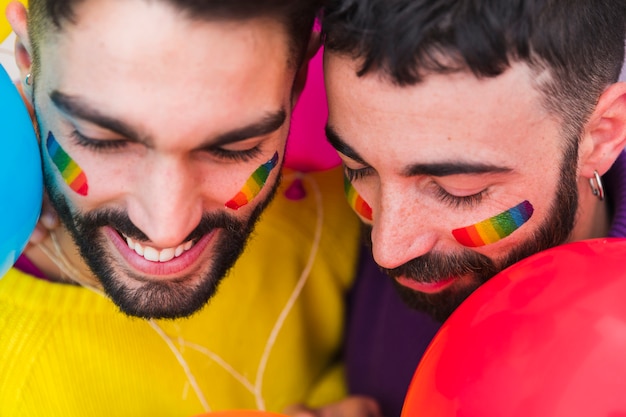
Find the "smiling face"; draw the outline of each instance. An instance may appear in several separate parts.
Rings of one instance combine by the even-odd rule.
[[[34,102],[39,124],[47,189],[83,258],[113,300],[128,314],[147,317],[174,317],[188,315],[206,303],[221,278],[238,257],[258,215],[275,190],[282,162],[292,103],[292,87],[296,70],[290,63],[289,39],[282,25],[268,19],[237,21],[194,21],[184,18],[164,2],[122,1],[85,1],[76,6],[75,23],[65,22],[61,33],[51,33],[40,46],[40,70],[35,83]],[[225,205],[244,188],[259,167],[269,167],[248,202],[235,210]],[[77,175],[83,175],[85,186],[72,185]],[[75,251],[66,245],[65,252],[69,254]],[[75,174],[63,170],[69,165]]]
[[[538,251],[566,241],[571,234],[578,205],[577,156],[576,138],[563,139],[558,121],[545,110],[526,66],[517,64],[497,78],[478,79],[469,73],[429,76],[423,83],[399,87],[374,71],[359,78],[356,73],[358,63],[342,55],[326,52],[325,75],[329,105],[328,138],[343,159],[347,175],[355,190],[372,209],[372,220],[362,219],[370,226],[373,258],[394,280],[407,302],[442,321],[476,288],[505,267]]]

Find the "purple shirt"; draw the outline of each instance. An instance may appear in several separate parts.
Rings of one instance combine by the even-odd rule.
[[[345,356],[349,390],[353,394],[367,395],[377,399],[385,417],[396,417],[400,415],[405,395],[415,370],[421,357],[440,325],[432,320],[428,315],[409,309],[398,296],[390,278],[380,271],[372,259],[370,250],[364,247],[360,264],[360,272],[351,295],[348,316]],[[608,237],[626,237],[626,154],[622,153],[611,169],[603,178],[608,203],[612,209],[612,222]]]
[[[14,266],[17,269],[23,272],[41,279],[47,279],[43,273],[25,256],[21,255],[16,262]]]

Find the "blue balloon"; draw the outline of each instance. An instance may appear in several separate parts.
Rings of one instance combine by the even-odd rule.
[[[41,208],[43,193],[41,158],[34,128],[27,109],[16,87],[4,68],[0,64],[0,143],[3,148],[0,152],[0,277],[4,276],[22,253],[37,223]]]

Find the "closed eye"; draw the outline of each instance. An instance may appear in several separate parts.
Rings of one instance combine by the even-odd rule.
[[[252,148],[243,150],[230,150],[222,148],[212,148],[207,151],[221,159],[233,161],[238,162],[248,162],[252,160],[261,154],[261,150],[259,145]]]
[[[369,167],[365,167],[357,169],[354,169],[350,168],[344,164],[344,168],[346,176],[350,182],[353,182],[361,179],[373,173],[373,169]]]
[[[78,130],[74,130],[71,135],[77,145],[85,148],[97,151],[102,151],[115,150],[120,149],[126,147],[129,143],[129,141],[122,139],[114,139],[106,140],[96,139],[90,138],[81,134]]]
[[[435,189],[438,198],[443,202],[455,208],[464,207],[471,208],[475,207],[481,203],[487,192],[487,189],[486,189],[474,194],[465,196],[459,196],[451,194],[441,187],[437,185]]]

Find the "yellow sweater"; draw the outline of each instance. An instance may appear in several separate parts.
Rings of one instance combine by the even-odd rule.
[[[0,280],[0,417],[168,416],[191,416],[209,409],[257,408],[280,412],[287,405],[301,401],[316,406],[345,396],[342,367],[337,360],[343,333],[344,297],[354,278],[358,251],[358,221],[346,203],[343,195],[341,175],[337,169],[301,177],[306,196],[298,200],[285,198],[286,191],[301,174],[286,172],[279,194],[260,220],[243,256],[222,283],[216,297],[201,311],[190,318],[157,322],[189,368],[190,378],[163,337],[147,321],[125,316],[107,298],[80,287],[46,282],[13,269]],[[201,395],[191,385],[195,378]]]

